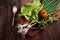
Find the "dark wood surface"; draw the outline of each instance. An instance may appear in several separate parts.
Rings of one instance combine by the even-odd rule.
[[[12,20],[12,16],[13,16],[12,12],[12,8],[15,4],[18,8],[18,12],[20,10],[21,6],[25,5],[27,2],[31,2],[31,0],[0,0],[0,40],[60,40],[60,20],[57,21],[48,25],[48,27],[47,27],[43,30],[42,30],[37,34],[32,37],[28,36],[28,35],[27,33],[26,37],[22,37],[21,34],[18,34],[16,29],[14,29],[16,28],[11,26]],[[60,13],[60,11],[58,12],[56,13]],[[60,7],[59,4],[58,7]]]

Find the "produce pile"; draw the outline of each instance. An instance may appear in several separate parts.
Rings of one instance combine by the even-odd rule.
[[[57,20],[57,18],[53,18],[51,15],[56,11],[56,7],[58,3],[58,1],[56,0],[32,0],[32,2],[28,3],[25,4],[27,5],[22,6],[21,9],[18,14],[17,21],[19,23],[23,23],[25,21],[30,24],[38,24],[40,26],[38,27],[43,27],[44,26],[48,23],[51,23],[55,20]]]

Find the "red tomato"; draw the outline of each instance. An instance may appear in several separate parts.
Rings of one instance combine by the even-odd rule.
[[[21,16],[20,19],[20,23],[23,24],[28,21],[27,20],[24,16]]]
[[[42,9],[41,11],[40,9],[40,17],[44,19],[47,17],[47,13],[46,10]]]

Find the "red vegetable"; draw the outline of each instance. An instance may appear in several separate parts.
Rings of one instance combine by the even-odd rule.
[[[27,22],[27,19],[23,16],[21,16],[20,19],[20,23],[23,24]]]
[[[40,12],[40,17],[44,19],[47,17],[47,11],[43,9],[41,10],[40,10],[39,14]]]

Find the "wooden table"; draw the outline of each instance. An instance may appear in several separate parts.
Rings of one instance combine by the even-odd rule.
[[[12,21],[12,15],[13,17],[12,10],[12,6],[15,5],[18,7],[18,12],[20,10],[21,6],[27,3],[27,2],[31,2],[31,0],[26,1],[28,0],[0,0],[0,40],[60,40],[60,20],[57,21],[48,25],[48,27],[47,27],[43,30],[39,32],[39,33],[32,37],[29,37],[27,34],[26,37],[23,37],[19,34],[17,32],[14,28],[16,28],[11,26],[12,24],[11,25]],[[60,11],[58,12],[56,13],[60,13]],[[59,4],[58,7],[60,7]],[[11,30],[14,29],[14,31]]]

